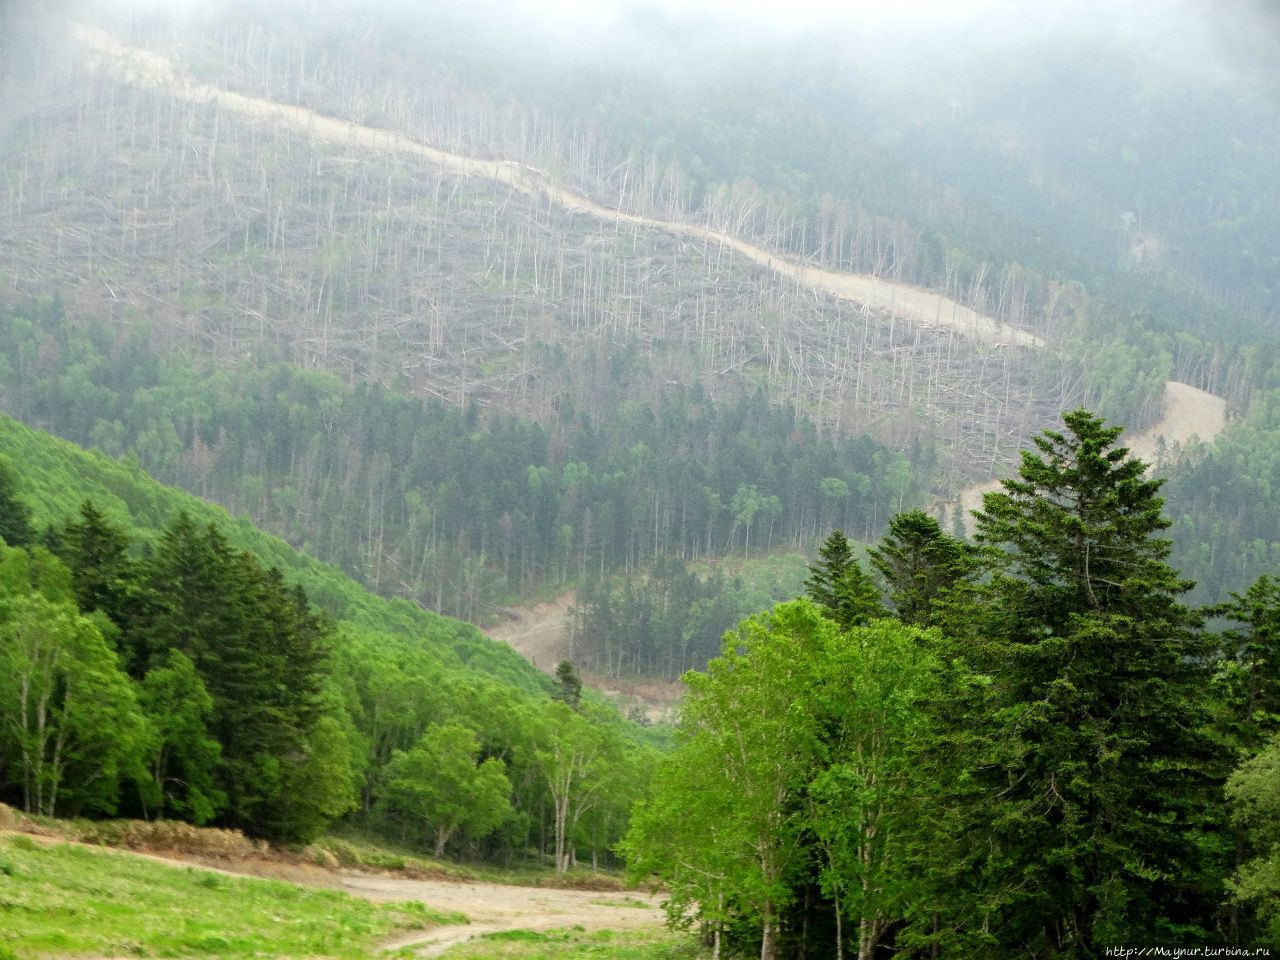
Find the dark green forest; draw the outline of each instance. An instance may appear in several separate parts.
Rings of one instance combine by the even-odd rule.
[[[652,405],[628,399],[629,383],[645,360],[641,351],[620,351],[610,359],[612,389],[597,417],[564,407],[553,425],[413,398],[371,383],[348,384],[333,375],[280,364],[205,370],[183,354],[157,350],[147,326],[119,328],[71,321],[54,298],[0,311],[0,405],[14,417],[114,457],[129,455],[160,479],[221,503],[386,594],[403,596],[466,620],[485,620],[504,601],[600,575],[646,569],[662,556],[685,561],[809,544],[834,525],[871,539],[894,512],[920,501],[935,451],[917,450],[916,465],[867,436],[834,440],[788,405],[772,403],[760,391],[735,401],[713,401],[697,389],[670,388]]]

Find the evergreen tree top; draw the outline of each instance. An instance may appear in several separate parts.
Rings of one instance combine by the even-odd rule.
[[[1164,480],[1146,476],[1147,465],[1116,443],[1123,428],[1106,426],[1103,419],[1081,408],[1064,415],[1066,431],[1046,431],[1034,440],[1038,452],[1024,451],[1017,477],[1002,481],[1003,490],[984,495],[984,509],[976,513],[976,540],[1003,570],[1040,588],[1059,591],[1065,604],[1080,613],[1087,610],[1123,612],[1123,597],[1137,595],[1132,587],[1141,584],[1145,596],[1152,591],[1170,598],[1191,588],[1166,562],[1172,543],[1157,535],[1172,524],[1163,514],[1163,500],[1157,495]]]

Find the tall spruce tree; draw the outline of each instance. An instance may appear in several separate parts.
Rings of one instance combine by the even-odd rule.
[[[128,554],[130,541],[124,531],[110,522],[87,498],[81,505],[79,518],[66,524],[57,538],[58,554],[71,571],[77,604],[82,612],[101,611],[118,627],[124,630],[136,613],[137,595],[136,566]]]
[[[1225,618],[1233,624],[1221,634],[1220,670],[1217,685],[1221,702],[1230,715],[1226,721],[1236,749],[1244,753],[1256,751],[1267,738],[1280,729],[1280,581],[1264,574],[1243,594],[1232,593],[1230,601],[1209,610],[1212,615]]]
[[[1178,599],[1191,586],[1170,567],[1159,480],[1145,477],[1146,465],[1115,444],[1122,431],[1079,409],[1065,416],[1066,429],[1036,438],[1037,452],[1024,452],[1018,476],[987,496],[977,519],[977,539],[988,565],[990,579],[953,603],[945,620],[963,655],[993,679],[984,731],[971,769],[985,784],[980,809],[972,810],[974,869],[983,879],[982,907],[958,921],[974,934],[974,952],[998,956],[1095,956],[1107,944],[1205,942],[1220,895],[1221,854],[1214,815],[1215,778],[1205,728],[1206,652],[1198,638],[1195,616]]]
[[[136,632],[138,659],[143,666],[160,664],[171,650],[178,650],[193,662],[214,703],[209,728],[222,747],[217,786],[227,801],[220,821],[272,839],[299,840],[323,825],[310,812],[304,825],[293,814],[303,808],[289,801],[287,785],[298,780],[304,766],[328,762],[316,749],[336,739],[311,736],[324,711],[321,695],[327,666],[330,624],[312,610],[304,593],[287,585],[277,570],[264,570],[253,556],[233,550],[215,526],[200,529],[186,514],[180,514],[163,533],[144,577],[148,603]]]
[[[818,561],[809,567],[810,577],[805,581],[806,595],[823,609],[825,615],[845,629],[866,625],[872,620],[886,615],[879,592],[856,558],[843,531],[837,529],[829,535],[820,548]]]
[[[906,624],[925,625],[930,621],[932,602],[939,593],[959,581],[974,565],[973,551],[967,544],[945,533],[937,520],[919,509],[895,515],[881,543],[869,551],[870,563],[883,579],[890,599],[900,619]]]

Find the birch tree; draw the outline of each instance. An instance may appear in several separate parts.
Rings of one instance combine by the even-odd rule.
[[[718,925],[729,910],[753,920],[759,931],[761,960],[776,960],[780,955],[780,919],[791,898],[790,872],[803,861],[802,835],[807,827],[802,799],[819,757],[818,726],[809,702],[816,659],[835,636],[837,628],[808,601],[796,601],[749,620],[726,635],[721,656],[711,661],[705,674],[690,673],[679,748],[657,779],[654,795],[638,817],[627,846],[655,868],[674,891],[673,903],[703,910],[704,919]],[[663,836],[670,818],[682,823],[672,837]]]
[[[0,723],[14,750],[22,775],[24,810],[52,817],[64,798],[71,807],[114,811],[119,777],[135,768],[141,747],[144,724],[132,686],[96,625],[67,605],[54,603],[37,593],[10,600],[0,632]]]

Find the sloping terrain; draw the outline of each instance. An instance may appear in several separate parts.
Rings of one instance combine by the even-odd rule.
[[[1221,433],[1227,422],[1227,404],[1224,399],[1186,384],[1170,381],[1166,386],[1160,420],[1145,430],[1125,433],[1120,439],[1132,455],[1145,461],[1153,467],[1167,466],[1177,455],[1180,448],[1194,438],[1208,444]],[[972,485],[962,490],[956,501],[968,525],[970,511],[981,509],[983,494],[999,489],[999,481],[993,480]]]
[[[950,299],[884,279],[794,262],[714,225],[668,220],[611,208],[524,164],[460,156],[399,133],[190,80],[161,55],[123,47],[101,33],[80,31],[79,58],[33,118],[18,126],[0,158],[12,184],[0,222],[0,270],[15,293],[73,288],[78,309],[129,318],[148,317],[173,346],[230,360],[265,354],[460,403],[477,402],[546,419],[570,409],[590,413],[602,389],[629,363],[635,398],[643,402],[669,383],[700,383],[714,399],[763,386],[773,398],[791,400],[840,435],[868,430],[901,450],[920,443],[941,449],[946,475],[974,477],[1009,456],[1024,435],[1082,398],[1079,365],[1038,349],[1040,335],[1001,323]]]

